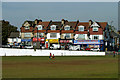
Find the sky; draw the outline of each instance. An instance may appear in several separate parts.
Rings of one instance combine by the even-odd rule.
[[[20,28],[24,22],[24,21],[29,20],[42,19],[44,21],[51,21],[49,20],[57,21],[61,21],[61,19],[67,19],[69,21],[76,21],[78,20],[82,22],[88,22],[90,20],[104,22],[108,22],[108,24],[111,24],[111,21],[113,21],[112,25],[116,27],[117,30],[118,26],[118,2],[2,2],[2,19],[9,21],[11,24],[17,26],[20,31]]]

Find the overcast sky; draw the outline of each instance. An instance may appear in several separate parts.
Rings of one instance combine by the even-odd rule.
[[[86,22],[91,19],[92,20],[94,21],[107,22],[110,24],[111,21],[113,21],[113,25],[117,28],[118,28],[118,3],[116,2],[3,2],[2,5],[2,18],[5,20],[10,21],[11,24],[19,27],[17,28],[19,29],[25,20],[35,20],[37,18],[44,20],[42,21],[57,20],[55,21],[59,20],[59,21],[64,18],[65,19],[67,19],[69,21],[75,21],[79,20],[83,22],[85,21]]]

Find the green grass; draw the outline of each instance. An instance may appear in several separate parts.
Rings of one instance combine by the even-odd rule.
[[[51,60],[47,57],[2,57],[2,59],[3,65],[2,63],[3,69],[2,69],[3,74],[3,78],[117,78],[118,76],[118,57],[114,58],[111,56],[100,56],[92,57],[88,56],[74,57],[70,56],[72,57],[55,57],[55,59],[53,60]]]

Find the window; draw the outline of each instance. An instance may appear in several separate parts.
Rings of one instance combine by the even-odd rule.
[[[31,37],[31,33],[24,33],[24,37]]]
[[[85,35],[83,34],[78,34],[78,39],[81,40],[85,40]]]
[[[93,38],[94,40],[98,40],[99,39],[99,35],[94,35]]]
[[[42,33],[38,33],[38,38],[43,37],[45,35]]]
[[[64,30],[65,29],[66,30],[70,30],[70,26],[65,26]]]
[[[30,29],[30,27],[29,26],[25,26],[25,29]]]
[[[42,30],[42,25],[37,25],[38,30]]]
[[[56,38],[57,37],[57,33],[50,33],[50,38]]]
[[[24,43],[29,46],[31,45],[31,43],[27,41]]]
[[[18,42],[18,38],[16,38],[16,42]]]
[[[71,38],[70,35],[70,33],[66,33],[65,36],[67,38]]]
[[[14,38],[12,38],[12,42],[14,42]]]
[[[93,29],[93,31],[98,31],[98,27],[96,26],[94,26]]]
[[[84,31],[84,26],[78,26],[79,31]]]
[[[51,28],[51,30],[56,30],[56,25],[52,25]]]

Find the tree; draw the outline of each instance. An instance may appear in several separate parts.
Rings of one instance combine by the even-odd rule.
[[[8,21],[2,20],[2,45],[6,45],[7,43],[7,38],[9,37],[11,32],[18,32],[17,27],[10,24]]]

